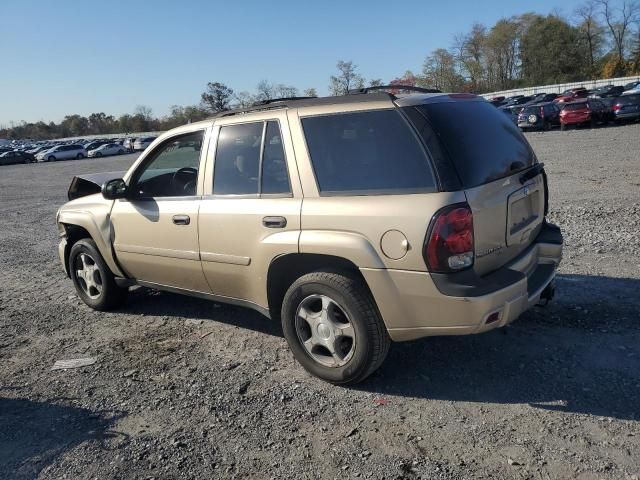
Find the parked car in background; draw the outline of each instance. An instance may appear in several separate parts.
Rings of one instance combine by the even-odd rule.
[[[517,98],[513,98],[503,105],[503,107],[511,107],[521,105],[523,105],[529,102],[533,99],[533,96],[520,96]]]
[[[565,130],[570,126],[587,125],[594,127],[602,123],[606,123],[611,119],[610,114],[605,104],[599,100],[590,98],[571,102],[565,104],[560,113],[561,130]]]
[[[93,141],[91,142],[84,145],[84,146],[87,151],[90,151],[96,149],[101,146],[106,144],[110,142],[107,141]]]
[[[524,107],[520,106],[502,106],[504,107],[499,107],[499,110],[503,111],[511,120],[514,124],[517,124],[517,121],[519,113],[522,109]]]
[[[574,100],[587,97],[590,91],[582,87],[577,88],[566,90],[556,98],[555,97],[554,102],[559,103],[563,103],[570,102]]]
[[[636,94],[623,95],[615,99],[611,106],[612,115],[615,122],[619,124],[628,121],[632,121],[640,119],[640,92]]]
[[[0,165],[4,165],[20,163],[31,163],[35,161],[35,157],[32,155],[25,152],[17,151],[8,151],[0,154]]]
[[[640,85],[640,81],[634,81],[629,83],[628,83],[623,87],[625,92],[632,89]]]
[[[634,86],[626,90],[621,94],[623,95],[629,95],[640,94],[640,83],[639,83]]]
[[[72,144],[70,145],[60,145],[36,154],[36,158],[38,162],[43,162],[70,159],[79,159],[87,157],[88,152],[82,145]]]
[[[624,86],[619,86],[609,85],[594,90],[590,92],[589,96],[592,97],[603,98],[616,97],[620,95],[624,92]]]
[[[157,137],[140,137],[142,138],[137,138],[134,143],[133,148],[134,151],[141,151],[146,149]]]
[[[525,106],[520,112],[518,116],[517,124],[523,131],[528,129],[543,130],[549,130],[556,126],[560,126],[560,113],[561,109],[553,102],[548,102],[539,104]]]
[[[126,153],[125,148],[121,145],[114,143],[108,143],[100,146],[94,149],[88,151],[88,157],[97,157],[113,155],[120,155]]]

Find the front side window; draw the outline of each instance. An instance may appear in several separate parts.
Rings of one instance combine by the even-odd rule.
[[[135,194],[140,197],[158,197],[191,196],[195,195],[196,191],[198,173],[200,162],[200,156],[204,132],[199,131],[167,139],[152,151],[143,166],[136,174],[133,181]]]
[[[396,109],[346,113],[303,118],[302,123],[317,182],[321,192],[327,194],[350,194],[361,195],[369,193],[413,193],[435,191],[435,182],[430,163],[423,149],[407,123]]]

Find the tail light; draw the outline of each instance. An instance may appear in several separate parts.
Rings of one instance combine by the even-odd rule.
[[[612,107],[613,112],[614,111],[617,111],[621,109],[621,105],[619,104],[614,104]]]
[[[452,205],[444,208],[437,212],[432,219],[429,228],[423,254],[429,271],[445,273],[457,271],[473,266],[474,255],[473,215],[467,203]]]

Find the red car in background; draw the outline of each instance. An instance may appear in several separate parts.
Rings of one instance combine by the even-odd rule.
[[[608,123],[611,118],[611,114],[609,108],[601,101],[597,99],[590,98],[566,103],[560,114],[560,118],[561,130],[566,130],[569,126],[576,125],[587,125],[594,127],[599,123]]]
[[[569,89],[565,91],[559,96],[555,99],[553,101],[557,103],[564,103],[572,101],[581,98],[586,98],[590,92],[586,88],[582,87],[576,87],[578,88]]]

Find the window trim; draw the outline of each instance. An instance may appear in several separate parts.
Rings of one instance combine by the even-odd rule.
[[[370,109],[349,111],[341,111],[310,115],[299,116],[300,125],[304,140],[304,143],[311,168],[315,184],[319,197],[343,197],[366,196],[389,195],[414,195],[440,192],[439,183],[439,178],[433,165],[433,161],[431,155],[413,126],[408,120],[400,109],[394,106]],[[303,121],[308,118],[325,117],[341,115],[347,115],[376,112],[389,111],[396,112],[407,127],[411,133],[425,157],[427,165],[430,170],[433,181],[433,186],[418,189],[410,188],[377,189],[355,190],[322,190],[319,183],[315,165],[309,147]]]
[[[137,183],[140,177],[148,165],[156,158],[155,153],[162,147],[180,137],[184,137],[198,133],[202,133],[202,143],[200,151],[199,161],[198,176],[196,180],[196,194],[189,196],[134,196],[126,200],[135,201],[147,201],[173,199],[177,199],[186,200],[201,197],[197,193],[197,188],[202,172],[202,164],[203,154],[205,150],[205,143],[207,139],[207,128],[205,127],[185,132],[181,132],[166,138],[147,154],[143,160],[135,169],[132,173],[127,183],[128,189],[133,189]]]
[[[284,137],[282,127],[278,118],[267,118],[269,119],[251,120],[243,122],[224,124],[219,125],[219,130],[216,137],[215,148],[213,154],[213,161],[211,187],[211,194],[203,195],[203,198],[212,199],[220,198],[231,199],[249,199],[272,198],[294,198],[293,190],[284,141]],[[220,134],[223,128],[241,125],[258,124],[263,123],[259,160],[258,181],[258,192],[247,194],[226,194],[214,193],[216,173],[215,172],[217,161],[217,157],[219,150],[219,144]],[[273,122],[277,124],[281,139],[282,150],[284,157],[284,164],[288,180],[289,188],[289,192],[285,193],[262,193],[262,180],[264,153],[268,122]]]

